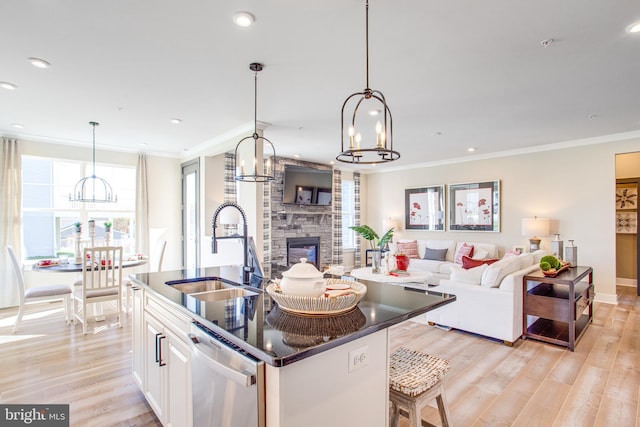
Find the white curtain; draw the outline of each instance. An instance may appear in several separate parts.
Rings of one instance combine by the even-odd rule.
[[[147,175],[146,156],[139,154],[136,172],[136,249],[137,253],[142,253],[146,255],[150,255],[149,211],[148,190]]]
[[[0,158],[0,308],[19,305],[18,291],[8,254],[6,250],[6,245],[12,245],[19,259],[21,259],[21,237],[20,233],[21,225],[21,163],[17,140],[3,137],[0,141],[1,145]]]

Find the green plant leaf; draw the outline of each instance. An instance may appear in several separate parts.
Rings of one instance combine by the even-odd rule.
[[[382,248],[383,247],[390,241],[393,236],[393,234],[394,228],[392,227],[381,237],[379,242],[378,245],[378,246]]]
[[[349,228],[355,231],[359,234],[365,239],[369,241],[380,238],[377,234],[372,228],[367,225],[362,225],[360,226],[350,226]]]

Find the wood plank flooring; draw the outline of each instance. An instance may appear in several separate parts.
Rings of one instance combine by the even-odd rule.
[[[492,340],[453,330],[447,331],[409,321],[392,328],[392,350],[402,345],[450,360],[452,368],[445,378],[445,387],[454,424],[459,427],[512,426],[540,427],[593,426],[640,427],[640,300],[632,287],[618,287],[620,304],[616,305],[596,304],[594,320],[572,353],[560,347],[531,340],[519,340],[512,349]],[[123,329],[114,325],[115,316],[106,311],[106,321],[90,324],[90,334],[83,336],[81,325],[65,325],[61,303],[30,307],[17,334],[10,334],[16,309],[0,309],[0,403],[69,403],[71,426],[156,426],[160,425],[131,376],[131,340],[129,316],[123,315]],[[429,423],[440,425],[437,409],[434,405],[423,409],[423,418]],[[407,426],[406,419],[401,419],[401,426]]]

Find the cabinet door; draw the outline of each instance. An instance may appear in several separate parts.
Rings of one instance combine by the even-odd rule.
[[[167,359],[168,377],[168,419],[167,427],[191,427],[193,418],[192,401],[191,364],[190,350],[189,346],[174,334],[167,330],[164,330],[168,337]]]
[[[144,316],[145,332],[145,370],[144,392],[147,400],[161,422],[164,423],[166,418],[165,411],[166,404],[164,395],[166,379],[164,374],[165,370],[161,363],[166,363],[166,341],[166,337],[163,333],[163,325],[147,312]]]
[[[132,285],[132,291],[133,295],[132,300],[132,371],[134,379],[142,391],[144,391],[144,376],[145,346],[145,326],[143,322],[144,309],[143,306],[143,289]]]

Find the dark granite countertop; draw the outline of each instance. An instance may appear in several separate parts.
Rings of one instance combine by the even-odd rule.
[[[366,281],[367,292],[355,309],[347,313],[329,316],[308,316],[292,314],[281,310],[266,292],[266,281],[252,277],[251,295],[227,300],[202,302],[170,285],[178,281],[198,281],[219,278],[235,283],[241,283],[239,267],[212,267],[201,269],[179,270],[163,272],[135,274],[130,277],[164,298],[171,305],[187,312],[194,319],[255,357],[277,367],[286,365],[386,328],[456,300],[456,296],[407,288],[397,285]]]

